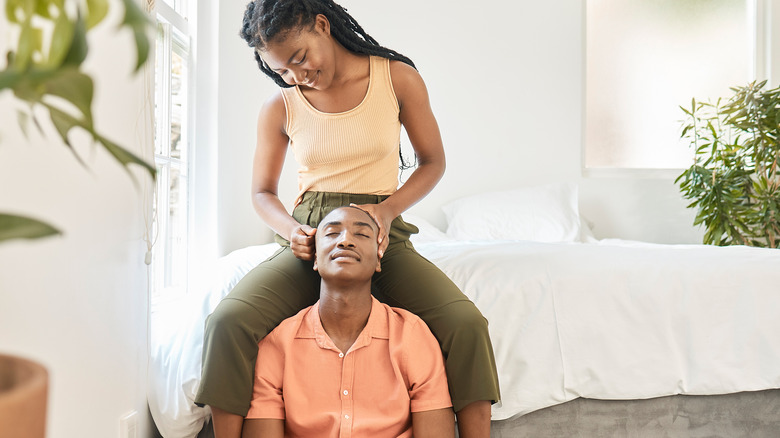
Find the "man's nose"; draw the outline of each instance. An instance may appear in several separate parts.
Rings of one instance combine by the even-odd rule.
[[[351,247],[355,247],[354,242],[350,233],[343,233],[341,236],[340,240],[338,243],[338,247],[342,248]]]

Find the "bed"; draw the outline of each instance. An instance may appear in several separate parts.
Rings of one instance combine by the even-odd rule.
[[[472,300],[489,320],[503,398],[492,410],[494,421],[514,418],[581,398],[604,400],[649,399],[679,394],[700,395],[728,394],[780,388],[780,250],[694,245],[666,245],[610,239],[596,240],[578,213],[576,184],[559,184],[463,197],[443,207],[448,226],[443,232],[420,218],[404,216],[421,228],[413,240],[418,251],[442,269]],[[277,248],[274,243],[240,249],[218,260],[208,279],[189,292],[186,302],[154,311],[148,394],[150,411],[162,437],[196,437],[209,417],[209,409],[195,407],[192,402],[199,381],[204,319],[240,278]]]

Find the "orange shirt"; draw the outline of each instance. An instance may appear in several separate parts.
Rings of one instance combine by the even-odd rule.
[[[252,403],[246,418],[285,419],[285,437],[317,438],[322,437],[357,438],[412,437],[411,413],[451,407],[442,354],[438,343],[422,320],[410,312],[385,305],[372,298],[372,309],[366,326],[346,354],[341,353],[324,330],[318,314],[319,302],[284,321],[259,343]]]

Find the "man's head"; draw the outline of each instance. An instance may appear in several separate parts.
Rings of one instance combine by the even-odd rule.
[[[332,211],[322,219],[315,235],[315,243],[316,251],[314,263],[314,267],[325,281],[332,280],[343,281],[347,280],[360,281],[370,280],[374,273],[380,271],[380,261],[377,254],[378,248],[377,239],[378,227],[368,213],[356,207],[341,207]]]

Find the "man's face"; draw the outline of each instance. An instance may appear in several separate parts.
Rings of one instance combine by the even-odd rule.
[[[318,271],[323,279],[348,280],[369,280],[374,273],[380,271],[380,263],[377,253],[377,226],[367,213],[357,208],[351,207],[342,207],[332,211],[320,223],[315,236],[316,255],[313,268]]]

